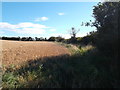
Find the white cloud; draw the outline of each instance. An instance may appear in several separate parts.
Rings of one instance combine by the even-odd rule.
[[[47,21],[48,19],[48,17],[39,17],[41,18],[37,18],[33,21],[39,22],[37,21]]]
[[[59,16],[64,15],[65,15],[65,13],[58,13],[58,15],[61,15]]]
[[[50,28],[44,25],[31,23],[30,22],[26,22],[17,24],[11,24],[6,22],[2,22],[1,24],[0,22],[0,30],[4,31],[2,30],[10,31],[23,34],[43,34],[44,33],[46,28]]]
[[[11,29],[15,29],[16,27],[17,26],[4,22],[2,23],[0,23],[0,29],[8,30]]]
[[[51,32],[55,32],[57,30],[55,29],[50,29]]]
[[[47,27],[44,25],[31,23],[29,22],[25,22],[23,23],[19,23],[17,26],[20,28],[32,27],[37,28],[50,28],[48,27]]]

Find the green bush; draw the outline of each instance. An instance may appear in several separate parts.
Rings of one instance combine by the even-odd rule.
[[[118,43],[120,39],[119,35],[118,34],[120,30],[119,27],[120,19],[119,14],[120,16],[120,2],[106,2],[102,3],[98,3],[98,5],[94,7],[93,11],[93,15],[95,19],[95,22],[93,24],[97,29],[96,44],[96,45],[99,50],[100,51],[105,54],[111,56],[117,55],[118,51],[117,52],[118,48]]]

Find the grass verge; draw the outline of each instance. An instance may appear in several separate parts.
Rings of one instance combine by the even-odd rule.
[[[108,57],[106,57],[98,52],[97,49],[92,46],[87,46],[83,47],[66,44],[61,43],[60,45],[62,45],[68,48],[72,53],[71,55],[64,55],[52,57],[47,57],[29,61],[26,65],[22,66],[19,68],[11,67],[7,68],[7,69],[3,75],[3,88],[46,88],[96,88],[115,87],[114,83],[116,79],[114,76],[114,75],[110,70],[109,61],[112,59]]]

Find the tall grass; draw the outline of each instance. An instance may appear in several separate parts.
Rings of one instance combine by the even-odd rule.
[[[92,46],[81,47],[79,46],[77,47],[72,45],[64,44],[72,53],[71,55],[64,55],[53,57],[48,57],[40,59],[34,60],[32,60],[25,65],[20,67],[19,69],[14,67],[9,67],[5,72],[3,76],[3,88],[94,88],[117,87],[119,86],[115,86],[114,83],[115,77],[114,79],[114,74],[110,71],[109,62],[112,59],[107,57],[106,57],[98,52],[96,48]]]

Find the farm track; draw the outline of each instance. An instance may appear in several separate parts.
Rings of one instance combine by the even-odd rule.
[[[38,58],[49,57],[53,56],[57,56],[66,54],[70,54],[71,53],[67,50],[68,49],[64,47],[53,42],[37,41],[7,41],[1,40],[0,43],[2,43],[2,49],[1,47],[2,51],[1,49],[2,53],[2,64],[6,66],[8,66],[12,64],[17,65],[19,65],[25,62],[30,60],[34,60]]]

